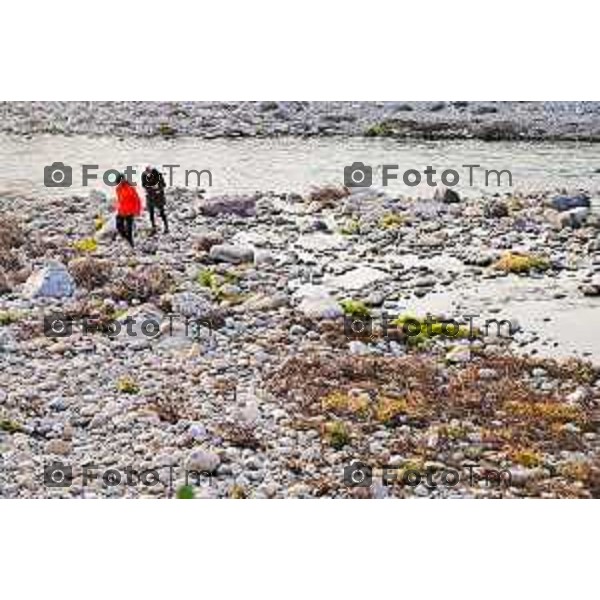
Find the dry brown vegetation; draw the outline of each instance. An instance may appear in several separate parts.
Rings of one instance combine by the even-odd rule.
[[[127,273],[113,286],[112,297],[116,299],[129,301],[133,299],[138,299],[143,302],[157,298],[161,295],[169,291],[174,282],[170,273],[163,268],[157,265],[152,265],[147,267],[140,267]]]
[[[112,265],[107,261],[91,257],[82,257],[72,260],[69,264],[68,268],[77,285],[85,288],[91,290],[102,286],[109,282],[112,275]]]
[[[346,186],[335,186],[331,185],[329,186],[317,187],[312,190],[309,195],[309,201],[316,202],[324,206],[335,206],[338,201],[348,196],[350,192]]]
[[[479,356],[471,364],[449,368],[433,356],[415,355],[398,358],[369,357],[329,354],[314,354],[287,359],[269,378],[268,389],[294,411],[298,427],[328,432],[333,422],[339,430],[344,429],[344,443],[352,442],[359,455],[379,460],[378,456],[369,456],[369,441],[375,431],[384,428],[390,433],[389,452],[406,456],[409,461],[439,461],[441,456],[449,457],[459,449],[486,468],[524,467],[530,469],[549,468],[532,495],[539,495],[545,488],[560,496],[600,494],[600,453],[595,438],[600,429],[600,415],[592,391],[586,402],[575,404],[566,401],[566,396],[580,386],[592,390],[598,374],[590,364],[573,360],[562,363],[552,361],[508,356]],[[531,372],[536,368],[545,370],[545,379],[552,382],[550,391],[542,391]],[[565,451],[585,453],[586,458],[573,465],[566,464],[562,455]],[[480,369],[493,370],[496,376],[481,378]],[[562,469],[560,477],[556,477],[556,464]],[[588,439],[586,432],[595,434]],[[331,441],[324,435],[324,443]],[[571,478],[581,475],[576,482]]]

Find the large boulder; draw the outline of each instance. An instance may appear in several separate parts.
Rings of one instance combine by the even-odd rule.
[[[226,214],[231,214],[244,217],[254,216],[256,212],[256,203],[258,199],[257,195],[247,196],[249,195],[225,195],[212,198],[202,201],[199,207],[200,212],[205,216],[214,217]]]
[[[49,261],[43,268],[31,274],[24,285],[23,294],[27,298],[44,297],[62,298],[72,296],[75,291],[75,282],[65,266],[61,263],[57,261]]]
[[[254,250],[248,246],[225,244],[219,244],[211,247],[209,257],[215,261],[226,262],[234,264],[238,264],[248,262],[252,262],[254,258]]]
[[[590,199],[587,194],[581,193],[573,196],[563,195],[556,196],[550,200],[550,206],[555,209],[562,212],[581,207],[589,208],[591,205]]]
[[[556,211],[547,211],[550,213],[548,217],[553,227],[558,230],[568,227],[574,228],[575,229],[583,226],[586,222],[591,212],[591,208],[582,206],[571,210],[555,212]]]

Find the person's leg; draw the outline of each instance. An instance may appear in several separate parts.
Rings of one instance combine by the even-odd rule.
[[[126,217],[126,227],[127,239],[133,249],[134,246],[133,232],[134,224],[134,217],[130,215]]]
[[[165,207],[166,206],[162,205],[159,210],[160,211],[160,215],[164,225],[164,232],[165,234],[169,232],[168,222]]]
[[[124,217],[123,217],[119,215],[116,216],[116,220],[115,222],[117,231],[121,237],[125,238],[126,240],[126,234],[125,230]]]
[[[156,230],[154,204],[153,200],[149,197],[147,200],[147,205],[151,223],[151,230],[153,234],[157,231]]]

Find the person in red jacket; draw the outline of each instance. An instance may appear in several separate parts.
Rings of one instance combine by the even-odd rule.
[[[115,211],[116,209],[116,226],[117,230],[122,237],[128,241],[132,248],[134,247],[133,230],[134,222],[134,218],[140,215],[142,206],[140,198],[134,186],[121,174],[117,178]]]

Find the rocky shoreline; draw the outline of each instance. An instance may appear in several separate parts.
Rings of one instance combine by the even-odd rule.
[[[52,134],[81,135],[102,135],[170,138],[188,136],[206,139],[221,138],[295,136],[367,136],[403,139],[457,139],[555,141],[600,141],[600,102],[483,102],[479,101],[377,102],[289,102],[262,101],[257,102],[0,102],[0,131],[17,135]]]
[[[595,355],[589,363],[565,354],[560,361],[538,358],[535,334],[515,321],[509,336],[477,326],[474,334],[440,335],[441,324],[464,314],[436,314],[434,328],[408,337],[401,324],[408,318],[425,317],[407,309],[442,294],[503,282],[535,284],[566,301],[600,296],[600,223],[586,196],[534,195],[467,200],[451,195],[428,201],[370,191],[322,186],[309,194],[284,193],[206,198],[192,190],[169,189],[172,233],[150,238],[145,214],[138,222],[138,247],[132,252],[115,235],[109,218],[111,199],[95,191],[88,197],[41,199],[5,196],[0,221],[0,426],[0,497],[167,497],[189,493],[197,497],[598,497],[600,373]],[[108,485],[98,476],[83,484],[83,468],[99,472],[150,469],[161,474],[158,485]],[[409,472],[470,470],[476,475],[452,485],[411,485],[401,477]],[[54,338],[44,328],[46,318],[55,315],[94,323],[95,329]],[[74,480],[70,487],[44,486],[44,467],[54,462],[72,465]],[[372,467],[372,486],[347,486],[343,475],[355,459]],[[184,469],[205,473],[202,482],[186,487]],[[397,470],[397,479],[384,486],[381,468],[387,465]],[[484,308],[490,318],[502,314],[502,299]],[[348,326],[358,319],[370,324],[367,337]],[[159,324],[152,336],[138,329],[145,321]],[[382,331],[383,312],[395,320],[394,329]],[[184,319],[200,319],[202,325],[191,334]],[[106,328],[116,321],[123,325],[118,335],[109,335]],[[508,479],[495,484],[489,478],[502,471]],[[128,319],[135,319],[134,336],[124,327]]]

